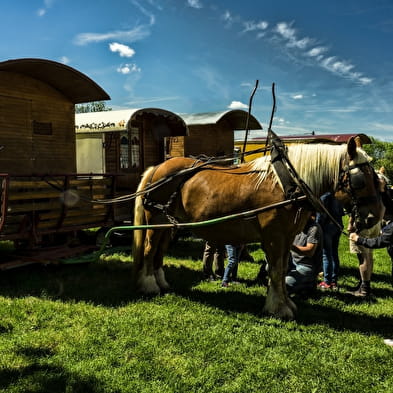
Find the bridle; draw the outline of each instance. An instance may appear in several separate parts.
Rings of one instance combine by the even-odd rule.
[[[346,155],[344,166],[340,173],[338,182],[335,189],[335,192],[341,191],[350,196],[351,202],[351,214],[357,222],[359,222],[360,216],[359,208],[370,204],[377,203],[380,197],[377,190],[374,195],[368,196],[357,196],[358,192],[364,189],[366,186],[365,174],[364,168],[368,168],[368,170],[372,172],[374,180],[375,189],[378,190],[378,177],[370,163],[368,162],[350,165],[348,155]]]

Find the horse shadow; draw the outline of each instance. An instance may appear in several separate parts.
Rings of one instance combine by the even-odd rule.
[[[138,293],[132,279],[133,273],[132,265],[128,263],[118,263],[112,262],[107,264],[97,263],[92,263],[73,265],[32,265],[0,273],[0,296],[15,298],[31,296],[68,302],[82,301],[95,305],[115,308],[149,298]],[[170,265],[165,267],[166,277],[172,285],[170,293],[228,313],[251,314],[263,322],[266,318],[262,313],[263,306],[266,299],[266,289],[250,293],[237,290],[235,285],[228,289],[220,287],[220,282],[210,283],[207,291],[201,287],[203,276],[201,271],[183,266]],[[383,336],[391,335],[392,317],[375,317],[346,310],[341,310],[318,301],[327,294],[316,292],[311,298],[293,298],[298,307],[297,323],[302,325],[325,324],[338,331],[346,330]],[[374,292],[375,297],[367,301],[352,296],[343,291],[327,295],[336,297],[345,304],[353,304],[376,301],[380,298],[392,296],[392,290],[376,288]],[[241,284],[247,287],[259,285],[252,280],[242,280]]]
[[[315,303],[327,296],[333,296],[343,303],[349,305],[356,305],[377,303],[379,298],[392,297],[393,293],[390,289],[376,288],[373,292],[373,296],[367,299],[355,297],[347,291],[324,293],[320,291],[316,291],[308,297],[296,296],[293,299],[298,308],[298,315],[296,320],[299,325],[309,326],[315,324],[325,324],[338,331],[350,330],[366,334],[375,334],[384,337],[391,335],[391,327],[393,323],[393,317],[385,316],[374,317],[347,310],[339,310],[333,306]],[[261,312],[267,296],[261,293],[250,294],[234,290],[218,289],[213,292],[206,291],[196,288],[203,276],[185,267],[178,268],[166,267],[167,276],[171,283],[174,283],[172,293],[202,304],[222,310],[229,313],[250,314],[262,320],[267,317]],[[239,280],[246,286],[260,285],[252,280]],[[385,276],[381,275],[384,281],[388,282]],[[216,286],[219,287],[219,281]],[[177,281],[172,280],[177,278]]]

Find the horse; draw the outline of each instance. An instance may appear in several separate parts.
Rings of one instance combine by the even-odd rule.
[[[296,306],[286,292],[285,279],[290,249],[296,234],[303,229],[313,209],[307,201],[298,201],[299,187],[288,187],[288,173],[280,174],[283,160],[280,154],[278,161],[273,152],[239,165],[222,166],[199,161],[193,158],[175,157],[145,171],[138,187],[134,211],[134,225],[174,223],[196,223],[213,219],[213,224],[196,227],[193,231],[195,235],[216,244],[237,244],[260,243],[269,265],[269,286],[263,310],[265,314],[283,319],[294,319],[297,311]],[[371,227],[381,219],[383,212],[376,173],[370,164],[371,159],[352,137],[346,145],[304,144],[288,146],[286,153],[291,167],[317,198],[329,190],[334,190],[335,195],[348,211],[353,211],[358,226]],[[134,230],[133,257],[137,289],[144,294],[155,295],[170,288],[163,269],[163,259],[171,239],[171,228],[152,228]],[[215,223],[214,219],[235,214],[229,221]],[[254,209],[256,213],[245,218],[236,214]],[[288,196],[289,188],[292,194]]]

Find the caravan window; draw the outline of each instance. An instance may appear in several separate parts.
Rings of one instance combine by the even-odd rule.
[[[120,146],[120,168],[123,169],[128,169],[129,167],[129,141],[128,136],[123,136],[121,137]]]
[[[127,135],[123,135],[120,140],[120,168],[134,170],[140,168],[141,164],[140,155],[140,141],[139,128],[135,127],[131,127]]]
[[[131,168],[135,169],[140,167],[141,166],[140,157],[140,141],[139,128],[135,127],[131,127],[130,133],[131,147],[130,149],[131,153]]]

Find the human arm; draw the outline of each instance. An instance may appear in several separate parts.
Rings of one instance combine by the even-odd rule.
[[[296,252],[297,254],[302,255],[309,257],[312,257],[314,254],[317,248],[318,244],[316,243],[309,243],[307,242],[305,246],[293,245],[292,244],[291,250]]]
[[[291,248],[291,250],[300,255],[308,257],[313,257],[316,251],[321,240],[321,234],[319,225],[314,224],[309,227],[307,231],[307,237],[306,241],[300,243],[298,242],[294,242]]]
[[[357,244],[363,246],[367,248],[375,249],[380,248],[384,248],[392,245],[393,237],[393,225],[385,229],[380,236],[373,238],[368,238],[362,237],[355,233],[350,234],[349,238]]]

